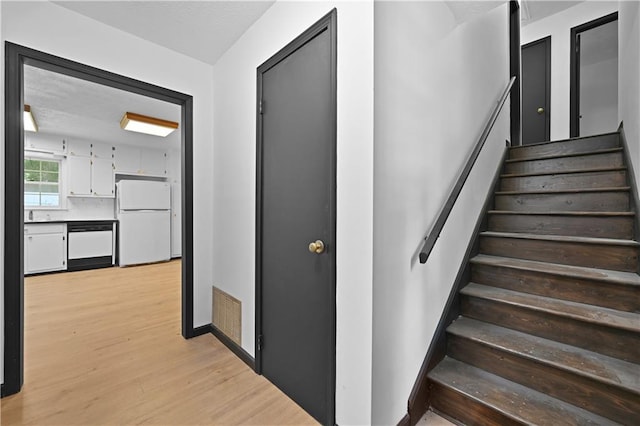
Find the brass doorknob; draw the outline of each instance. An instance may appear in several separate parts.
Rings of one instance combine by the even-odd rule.
[[[537,113],[539,114],[543,114],[544,112],[544,108],[540,107],[537,109]]]
[[[325,248],[325,244],[320,240],[316,240],[315,242],[311,242],[308,247],[309,251],[312,253],[320,254],[324,252]]]

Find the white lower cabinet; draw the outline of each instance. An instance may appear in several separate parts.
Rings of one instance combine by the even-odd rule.
[[[67,270],[67,237],[66,224],[25,224],[24,231],[24,270],[25,275],[35,273],[63,270]]]

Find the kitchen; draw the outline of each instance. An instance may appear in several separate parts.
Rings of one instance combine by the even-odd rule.
[[[181,257],[181,160],[180,155],[181,135],[179,130],[180,106],[30,66],[25,66],[24,92],[25,114],[24,162],[24,275],[130,265],[164,261]],[[127,131],[126,124],[139,124],[138,119],[162,125],[168,134],[163,136]]]

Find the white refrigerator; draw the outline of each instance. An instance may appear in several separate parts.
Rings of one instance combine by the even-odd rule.
[[[171,254],[171,207],[170,184],[165,182],[136,180],[122,180],[116,184],[116,214],[118,221],[118,250],[119,266],[124,266],[170,260]]]

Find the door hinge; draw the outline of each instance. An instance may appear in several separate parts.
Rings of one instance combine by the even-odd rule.
[[[261,99],[259,103],[259,114],[263,114],[264,112],[264,101]]]
[[[263,346],[263,336],[261,333],[258,337],[257,342],[258,350],[261,350]]]

